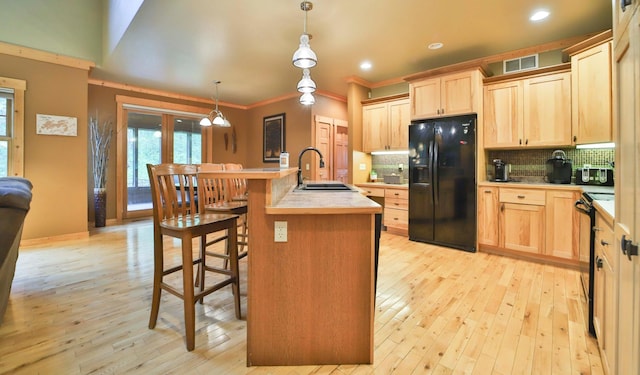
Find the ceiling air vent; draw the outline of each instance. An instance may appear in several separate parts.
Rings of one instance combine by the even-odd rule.
[[[533,54],[535,55],[531,55],[509,60],[503,60],[503,69],[504,73],[510,73],[533,69],[538,68],[538,54]]]

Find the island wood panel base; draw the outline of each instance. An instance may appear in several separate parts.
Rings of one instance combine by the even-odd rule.
[[[270,180],[249,180],[249,208],[250,248],[248,270],[247,365],[373,364],[374,279],[374,214],[328,215],[265,215],[264,203],[268,196]],[[283,243],[274,242],[274,221],[287,221],[288,241]]]

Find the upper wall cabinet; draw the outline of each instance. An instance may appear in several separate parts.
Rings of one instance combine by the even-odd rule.
[[[406,95],[401,98],[397,98],[384,101],[375,100],[363,102],[363,113],[362,117],[363,125],[363,151],[368,152],[382,150],[408,150],[408,127],[410,123],[409,114],[409,100]]]
[[[539,148],[571,145],[571,74],[567,63],[561,66],[545,69],[544,73],[533,75],[514,74],[512,79],[506,81],[504,77],[492,79],[484,85],[484,148],[509,148],[534,147]]]
[[[612,52],[611,31],[602,34],[605,38],[604,42],[584,48],[580,46],[571,49],[572,91],[572,131],[574,144],[582,144],[608,142],[612,142]]]
[[[612,0],[613,29],[614,38],[616,46],[622,36],[624,35],[636,8],[639,6],[640,0]]]
[[[412,120],[478,112],[481,92],[483,74],[480,69],[475,69],[456,73],[432,75],[427,72],[405,78],[409,83],[411,116]]]

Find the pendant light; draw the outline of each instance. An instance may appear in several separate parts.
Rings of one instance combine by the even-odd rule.
[[[221,127],[231,127],[230,123],[218,108],[218,86],[222,81],[214,81],[216,88],[215,108],[209,113],[207,117],[202,118],[200,121],[200,125],[204,126],[208,126],[215,125]]]
[[[303,69],[310,68],[314,67],[317,63],[317,59],[316,55],[310,47],[309,42],[311,38],[307,31],[306,27],[307,23],[307,12],[313,8],[313,4],[308,1],[303,1],[300,5],[301,10],[305,11],[304,26],[303,33],[300,37],[300,41],[299,48],[295,52],[292,59],[293,65]]]
[[[303,71],[303,75],[302,79],[298,82],[297,89],[299,92],[304,93],[310,93],[315,92],[316,88],[316,86],[315,82],[311,79],[310,74],[310,70],[308,69],[304,69]]]
[[[304,105],[311,105],[315,103],[315,99],[313,95],[309,92],[305,92],[300,98],[300,103]]]

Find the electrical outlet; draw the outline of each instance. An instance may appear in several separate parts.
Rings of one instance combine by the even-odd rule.
[[[363,171],[366,170],[366,164],[364,163],[360,163],[359,166],[359,170]]]
[[[310,170],[310,166],[308,162],[307,164],[306,162],[305,167],[307,171]]]
[[[275,221],[274,224],[274,241],[277,242],[287,242],[287,222],[285,221]]]
[[[399,163],[398,165],[398,169],[401,173],[403,171],[404,167],[403,163]]]

